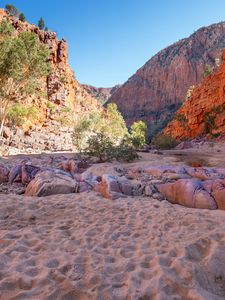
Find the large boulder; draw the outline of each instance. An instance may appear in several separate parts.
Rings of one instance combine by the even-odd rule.
[[[30,196],[39,196],[37,197],[59,194],[66,194],[73,193],[78,191],[78,185],[77,181],[67,174],[65,172],[59,171],[58,172],[53,170],[48,170],[41,172],[37,173],[35,177],[28,185],[25,192],[25,195]]]
[[[157,188],[162,195],[169,201],[174,204],[179,204],[187,207],[194,208],[216,209],[217,205],[214,199],[204,188],[203,184],[200,180],[194,179],[180,179],[173,183],[157,184]]]

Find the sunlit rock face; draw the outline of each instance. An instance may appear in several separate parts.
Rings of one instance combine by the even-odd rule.
[[[201,28],[188,38],[183,39],[166,48],[155,55],[112,95],[108,102],[115,102],[124,116],[128,124],[131,124],[133,121],[141,119],[149,123],[153,123],[159,127],[165,125],[167,120],[172,119],[174,113],[179,107],[181,103],[185,100],[187,92],[190,87],[199,83],[202,79],[204,71],[207,65],[214,66],[219,63],[223,48],[225,48],[225,23],[224,22]]]
[[[215,72],[205,78],[193,91],[191,96],[178,111],[174,120],[169,124],[165,130],[165,133],[170,135],[177,139],[186,138],[195,138],[207,134],[214,136],[225,134],[225,52],[224,50],[221,64]]]

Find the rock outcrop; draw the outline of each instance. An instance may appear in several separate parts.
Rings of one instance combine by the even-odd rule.
[[[201,84],[200,84],[193,90],[192,94],[177,112],[173,121],[169,123],[164,132],[169,135],[177,139],[187,138],[189,139],[198,137],[205,134],[210,134],[214,136],[220,135],[225,133],[225,50],[223,53],[223,59],[219,68],[212,74],[206,77]]]
[[[82,84],[82,86],[90,95],[96,99],[102,104],[103,104],[108,101],[109,98],[119,89],[120,85],[117,85],[111,88],[100,88],[85,84]]]
[[[43,83],[40,89],[40,96],[36,97],[30,97],[24,100],[24,104],[30,104],[35,105],[38,110],[38,114],[35,120],[26,122],[23,126],[23,131],[19,136],[12,132],[11,136],[5,134],[6,140],[6,144],[13,147],[20,147],[20,152],[25,148],[33,148],[34,144],[35,151],[52,150],[54,151],[71,150],[72,146],[71,139],[71,129],[73,114],[83,114],[89,111],[102,109],[100,103],[90,95],[86,91],[78,82],[74,77],[74,73],[71,69],[68,62],[68,45],[65,39],[58,40],[55,32],[44,31],[39,29],[36,25],[32,25],[26,22],[22,22],[16,18],[9,15],[2,8],[0,11],[0,21],[4,19],[11,23],[18,33],[25,31],[34,32],[38,37],[40,41],[48,46],[50,50],[50,55],[49,59],[52,70],[50,75],[43,79]]]
[[[129,125],[134,121],[141,119],[149,123],[153,124],[160,129],[171,119],[174,113],[184,100],[188,90],[192,86],[198,84],[202,79],[202,75],[207,65],[212,67],[218,64],[221,57],[222,49],[225,48],[225,22],[221,22],[207,27],[203,27],[194,33],[188,38],[183,39],[166,48],[155,55],[112,95],[108,102],[115,102]]]

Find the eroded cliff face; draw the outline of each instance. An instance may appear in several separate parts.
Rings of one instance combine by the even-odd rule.
[[[170,135],[179,140],[185,138],[190,139],[198,137],[202,135],[210,134],[211,136],[215,136],[225,134],[225,50],[222,56],[222,63],[214,73],[208,76],[193,90],[192,94],[177,112],[173,121],[168,124],[163,133]]]
[[[112,95],[119,89],[120,85],[117,85],[111,88],[99,88],[91,85],[83,84],[82,83],[82,87],[93,97],[98,100],[101,104],[105,104]]]
[[[0,11],[0,21],[4,19],[9,20],[18,33],[25,31],[36,33],[42,43],[46,44],[50,50],[50,55],[49,59],[51,66],[52,72],[47,78],[43,78],[43,82],[40,89],[43,93],[37,97],[29,97],[23,101],[26,104],[34,104],[38,109],[38,114],[35,120],[26,122],[22,129],[18,129],[7,139],[7,143],[15,148],[25,148],[46,150],[63,150],[72,149],[71,134],[74,114],[83,114],[90,111],[102,109],[100,103],[89,94],[86,91],[76,80],[68,62],[68,44],[64,39],[58,40],[55,32],[48,32],[41,30],[36,26],[26,22],[22,22],[16,18],[9,16],[2,8]]]
[[[201,81],[203,73],[207,65],[214,66],[219,60],[221,56],[222,50],[225,46],[225,22],[202,28],[197,31],[188,38],[183,39],[161,51],[153,57],[141,68],[123,85],[112,95],[108,102],[115,102],[125,118],[128,124],[136,120],[142,119],[149,124],[153,123],[160,126],[163,122],[166,123],[166,119],[173,116],[173,114],[185,98],[186,93],[190,86],[195,85]]]

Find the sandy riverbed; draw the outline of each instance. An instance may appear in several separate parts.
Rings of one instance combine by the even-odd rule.
[[[42,198],[28,198],[23,196],[8,194],[0,194],[0,300],[17,299],[53,300],[62,299],[66,300],[89,299],[105,300],[168,299],[225,299],[225,212],[219,210],[211,211],[185,208],[178,205],[173,205],[166,201],[161,202],[147,197],[131,197],[123,198],[113,201],[104,199],[93,192],[80,194],[59,195]],[[181,156],[166,154],[162,155],[148,154],[143,153],[141,160],[128,167],[144,166],[148,164],[182,164]],[[113,173],[115,164],[106,163],[102,165],[95,165],[90,168],[95,174]],[[219,152],[214,157],[214,163],[222,164],[224,156]],[[14,157],[4,160],[10,163],[19,159]],[[39,156],[33,159],[39,160],[44,158]]]

